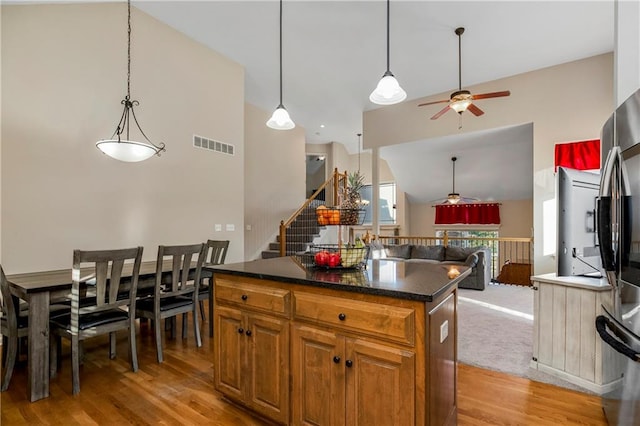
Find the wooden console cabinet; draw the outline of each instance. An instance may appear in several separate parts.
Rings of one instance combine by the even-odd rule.
[[[227,398],[246,407],[262,417],[279,424],[312,425],[455,425],[457,418],[456,316],[457,286],[449,286],[431,301],[417,300],[317,286],[228,274],[221,271],[214,274],[215,333],[214,338],[214,387]]]

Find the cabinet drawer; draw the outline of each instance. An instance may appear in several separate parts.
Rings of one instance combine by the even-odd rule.
[[[363,332],[406,344],[414,345],[415,325],[415,313],[414,309],[393,306],[381,304],[313,294],[301,292],[294,292],[295,304],[294,313],[295,319],[303,319],[352,330],[358,332]]]
[[[291,310],[290,295],[290,291],[282,289],[237,282],[224,279],[215,279],[215,298],[218,303],[223,303],[270,313],[280,314],[288,316]]]

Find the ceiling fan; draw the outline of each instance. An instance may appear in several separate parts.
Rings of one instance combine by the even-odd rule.
[[[460,194],[455,191],[455,162],[457,161],[457,157],[451,157],[452,165],[452,192],[447,195],[446,199],[442,200],[441,204],[464,204],[476,202],[479,200],[475,198],[461,197]]]
[[[465,27],[456,28],[455,33],[458,37],[459,81],[459,89],[450,95],[450,99],[430,102],[419,104],[418,107],[448,102],[450,104],[431,117],[432,121],[438,118],[451,109],[461,114],[467,110],[477,117],[485,113],[473,103],[473,101],[483,99],[510,96],[510,91],[503,91],[472,95],[470,91],[461,89],[461,35],[465,32]]]

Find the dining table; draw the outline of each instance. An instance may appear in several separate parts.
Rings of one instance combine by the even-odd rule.
[[[70,299],[72,283],[72,268],[59,270],[41,271],[6,275],[12,294],[28,302],[28,351],[27,355],[28,373],[27,396],[31,402],[49,397],[49,307],[51,303]],[[154,287],[156,278],[156,261],[142,261],[140,268],[138,283],[138,289]],[[89,282],[92,277],[92,269],[81,269],[81,282]],[[122,274],[123,278],[130,277],[133,273],[133,264],[125,264]],[[165,261],[162,268],[163,274],[169,274],[173,266],[170,261]],[[203,267],[200,278],[212,278],[212,270]]]

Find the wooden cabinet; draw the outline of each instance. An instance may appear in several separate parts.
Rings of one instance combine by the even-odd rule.
[[[406,425],[415,423],[415,352],[383,345],[304,325],[294,324],[292,339],[293,405],[293,423],[304,425],[371,425],[375,424],[394,425]]]
[[[307,425],[447,425],[456,422],[456,287],[452,287],[430,302],[384,296],[216,273],[214,286],[215,318],[214,354],[214,380],[216,389],[224,395],[272,421],[282,424]]]
[[[395,425],[413,424],[415,417],[415,353],[413,346],[415,335],[415,309],[303,292],[295,292],[294,324],[292,337],[293,405],[293,420],[295,424],[360,425],[382,424]],[[366,340],[370,335],[376,342]],[[392,342],[387,344],[379,343],[385,340]],[[401,345],[391,343],[395,341],[405,344]],[[313,397],[309,397],[312,391],[316,393]]]
[[[287,299],[288,292],[273,292],[269,289],[265,289],[261,292],[250,286],[238,286],[228,294],[223,290],[218,301],[223,303],[215,308],[215,327],[214,342],[215,362],[214,375],[215,387],[222,393],[264,416],[281,423],[288,423],[289,417],[289,323],[287,319],[261,313],[253,310],[265,310],[263,301],[268,300],[280,302]],[[275,313],[283,314],[283,303],[276,303]],[[225,302],[231,305],[238,305],[247,301],[246,306],[240,308],[225,306]]]

